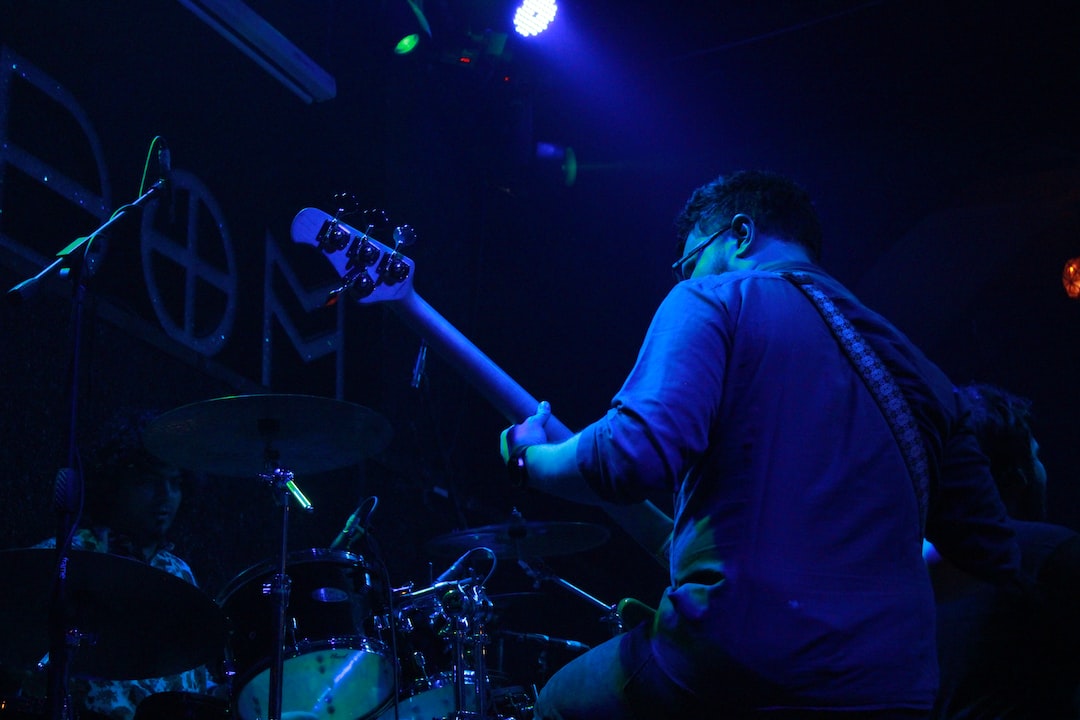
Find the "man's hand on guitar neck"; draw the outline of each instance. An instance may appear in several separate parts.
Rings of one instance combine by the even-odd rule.
[[[552,413],[550,403],[542,400],[538,405],[536,413],[517,424],[512,425],[503,431],[500,438],[500,451],[504,463],[509,464],[513,458],[523,452],[525,448],[534,445],[545,444],[550,442],[545,426]]]
[[[577,460],[577,446],[580,436],[576,434],[561,442],[552,443],[545,427],[553,412],[547,400],[538,404],[536,413],[503,431],[500,438],[500,452],[514,483],[575,502],[598,506],[650,553],[662,566],[667,566],[667,554],[672,526],[672,519],[650,502],[629,505],[614,505],[598,498],[579,471]]]
[[[598,505],[602,503],[585,481],[577,468],[576,451],[579,436],[574,434],[561,442],[552,443],[545,427],[552,414],[549,402],[541,401],[538,405],[536,413],[504,430],[500,438],[500,453],[509,470],[511,482],[521,487],[527,487],[571,501],[589,505]]]

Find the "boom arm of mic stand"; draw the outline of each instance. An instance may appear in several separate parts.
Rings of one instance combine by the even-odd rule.
[[[614,611],[615,605],[605,603],[598,599],[564,579],[547,570],[537,570],[531,566],[526,561],[518,559],[518,563],[525,571],[529,575],[539,582],[547,580],[554,583],[592,604],[606,613],[610,613]]]
[[[113,213],[108,220],[87,236],[78,238],[56,254],[56,259],[33,276],[20,282],[8,290],[6,294],[9,303],[14,306],[20,305],[34,295],[42,282],[51,276],[61,274],[71,266],[69,258],[80,255],[98,235],[102,234],[114,225],[132,209],[140,208],[148,202],[165,192],[167,183],[163,178],[154,183],[138,198],[130,204],[123,206]]]
[[[76,239],[59,252],[56,259],[32,277],[11,288],[6,295],[10,304],[18,305],[33,294],[45,279],[66,270],[73,270],[73,283],[71,337],[71,361],[69,365],[68,402],[68,467],[62,470],[59,484],[64,485],[64,493],[81,498],[82,478],[78,469],[75,430],[77,426],[79,389],[78,384],[81,361],[82,309],[89,269],[78,263],[69,262],[71,257],[84,258],[86,249],[95,237],[114,225],[133,208],[140,207],[166,190],[167,182],[163,177],[132,203],[120,208],[102,225],[88,236]],[[66,502],[58,504],[56,535],[56,566],[48,617],[48,651],[46,706],[50,720],[70,720],[72,716],[68,686],[71,657],[76,647],[68,645],[70,638],[64,621],[67,611],[67,561],[71,540],[78,523],[78,512],[72,513]]]

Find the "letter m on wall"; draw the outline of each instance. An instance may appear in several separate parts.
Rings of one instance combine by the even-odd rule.
[[[313,289],[305,288],[298,275],[268,231],[265,244],[264,303],[262,341],[262,384],[268,388],[272,387],[274,359],[273,343],[275,319],[303,361],[308,363],[331,354],[336,356],[334,379],[334,397],[344,399],[344,316],[346,303],[337,303],[331,308],[325,307],[327,297],[334,284],[323,285]]]

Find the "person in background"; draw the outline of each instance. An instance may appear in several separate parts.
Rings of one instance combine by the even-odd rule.
[[[162,461],[147,451],[142,442],[143,432],[154,416],[150,411],[121,412],[103,428],[103,439],[91,449],[86,467],[84,522],[76,529],[71,545],[72,549],[106,553],[134,559],[197,586],[195,577],[188,563],[173,552],[168,536],[182,501],[184,485],[190,480],[181,470]],[[80,718],[107,718],[111,720],[133,720],[139,703],[151,695],[162,693],[187,693],[205,695],[214,691],[215,684],[207,667],[202,666],[173,676],[135,680],[107,680],[72,677],[69,682],[69,691]],[[54,536],[34,546],[39,548],[56,547]]]
[[[991,470],[1021,548],[1023,571],[1034,580],[1034,591],[1021,597],[1001,593],[997,588],[968,575],[940,556],[930,542],[923,545],[934,585],[938,611],[938,650],[941,669],[941,688],[934,712],[934,718],[1014,718],[1049,719],[1080,718],[1080,571],[1080,534],[1068,528],[1047,522],[1047,477],[1031,427],[1031,401],[992,385],[973,383],[960,388],[970,405],[978,443],[990,462]]]
[[[914,719],[928,716],[938,689],[933,594],[921,551],[924,530],[955,562],[989,582],[1019,584],[1019,552],[986,464],[968,427],[965,403],[946,376],[886,319],[869,309],[818,265],[823,233],[809,194],[789,179],[769,172],[745,171],[717,178],[694,191],[677,221],[680,259],[672,266],[678,280],[654,315],[635,364],[605,415],[565,441],[550,443],[545,427],[552,410],[545,401],[532,416],[502,432],[501,452],[518,484],[584,504],[642,504],[659,491],[673,494],[674,519],[668,519],[670,584],[661,596],[654,619],[593,648],[556,671],[537,695],[535,716],[542,719],[775,718]],[[665,536],[657,526],[642,529],[651,538]]]

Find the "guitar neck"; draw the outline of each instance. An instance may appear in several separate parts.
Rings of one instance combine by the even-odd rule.
[[[538,401],[444,318],[429,304],[413,291],[390,304],[403,320],[494,406],[509,423],[517,423],[536,412]],[[668,544],[672,527],[672,519],[652,503],[646,502],[628,505],[615,505],[608,503],[599,503],[599,507],[632,537],[664,567],[668,564]],[[551,441],[560,442],[572,436],[572,431],[552,415],[544,426]]]
[[[536,412],[538,401],[414,291],[391,304],[402,319],[496,408],[509,423],[517,423]],[[571,437],[573,431],[552,415],[545,426],[550,439],[557,442]]]
[[[360,231],[316,208],[307,208],[300,211],[293,220],[291,234],[295,241],[314,246],[324,253],[343,281],[341,292],[351,291],[361,303],[387,302],[403,320],[497,409],[509,423],[517,423],[536,412],[538,401],[473,344],[415,292],[412,286],[412,261]],[[656,558],[662,565],[667,563],[667,544],[672,525],[671,519],[650,502],[629,505],[599,503],[599,507]],[[552,415],[545,426],[549,440],[560,442],[574,435],[568,427]]]

